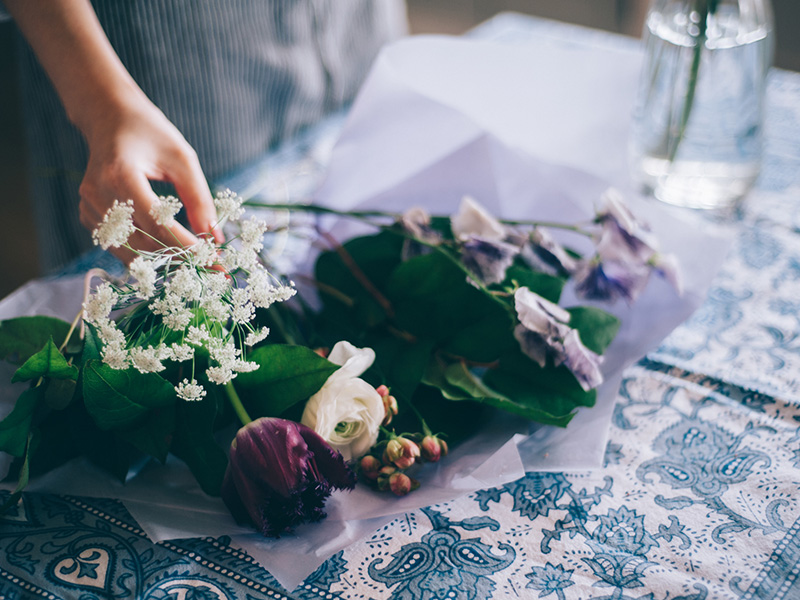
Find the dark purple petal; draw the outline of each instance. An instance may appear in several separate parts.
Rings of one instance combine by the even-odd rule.
[[[513,263],[515,257],[519,252],[519,248],[513,245],[504,242],[484,240],[479,238],[473,238],[462,245],[461,253],[462,261],[465,267],[475,275],[478,279],[486,284],[500,283],[505,279],[506,271]]]
[[[577,267],[577,261],[566,252],[564,248],[544,230],[537,228],[530,234],[530,242],[523,247],[522,258],[533,268],[552,275],[567,276],[573,273]]]
[[[582,265],[575,276],[575,290],[577,295],[582,298],[612,302],[620,298],[632,303],[643,290],[647,283],[651,269],[645,265],[625,263],[613,261],[605,262],[591,261]]]
[[[291,531],[300,524],[319,520],[324,517],[324,504],[333,489],[352,489],[356,475],[348,468],[340,454],[332,449],[312,430],[298,423],[275,418],[261,418],[240,429],[231,447],[229,463],[222,486],[222,498],[236,520],[240,522],[251,522],[263,535],[276,537]]]
[[[548,339],[536,332],[529,330],[525,326],[520,324],[514,330],[514,336],[517,340],[523,353],[529,357],[543,368],[546,366],[547,357],[552,356],[555,364],[560,364],[563,358],[563,346],[560,341],[555,338]]]

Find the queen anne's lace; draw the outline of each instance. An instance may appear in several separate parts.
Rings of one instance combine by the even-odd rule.
[[[205,379],[222,386],[241,373],[257,370],[258,363],[246,360],[245,349],[265,340],[270,328],[255,325],[256,307],[264,308],[295,295],[294,289],[269,273],[262,263],[259,254],[263,248],[262,237],[270,228],[262,219],[251,218],[239,224],[240,234],[219,247],[209,238],[204,238],[190,248],[164,248],[155,252],[135,251],[138,255],[129,266],[129,281],[119,284],[102,282],[84,302],[84,320],[93,326],[101,345],[100,354],[104,363],[114,369],[133,368],[142,373],[158,373],[165,370],[167,361],[178,363],[192,361],[191,372],[198,366],[198,356],[207,363]],[[133,202],[115,202],[93,235],[95,243],[105,248],[123,246],[136,228],[133,222]],[[241,197],[226,189],[214,199],[220,222],[238,222],[244,213]],[[161,226],[169,226],[182,205],[174,196],[162,196],[152,206],[151,215]],[[207,392],[195,377],[183,379],[175,388],[176,396],[187,401],[201,401]],[[123,316],[111,320],[112,313]]]

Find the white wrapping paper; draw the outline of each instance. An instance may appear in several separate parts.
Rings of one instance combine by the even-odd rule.
[[[579,222],[591,218],[597,200],[611,182],[624,189],[625,137],[639,58],[607,51],[591,53],[536,44],[510,46],[448,38],[418,38],[397,42],[382,53],[355,104],[333,155],[328,175],[315,200],[342,209],[373,207],[394,211],[420,204],[433,213],[452,213],[463,194],[470,194],[500,217]],[[420,490],[400,499],[359,488],[351,494],[335,494],[328,504],[328,519],[278,540],[266,540],[235,524],[219,500],[204,496],[183,464],[171,459],[166,466],[144,464],[123,486],[82,461],[75,461],[30,484],[29,490],[120,498],[153,540],[226,534],[263,564],[286,587],[291,590],[329,556],[380,527],[397,514],[519,478],[527,470],[574,470],[600,466],[614,402],[624,367],[642,356],[699,306],[728,246],[724,239],[660,213],[655,205],[642,208],[666,251],[676,253],[683,267],[686,290],[681,298],[664,282],[655,277],[634,307],[620,304],[609,309],[622,318],[623,328],[607,353],[603,368],[607,379],[599,391],[597,407],[581,411],[567,429],[532,426],[517,418],[501,414],[475,438],[457,448],[441,463],[425,466]],[[72,320],[80,304],[82,282],[72,279],[32,282],[0,303],[0,318],[31,314],[48,314]],[[20,387],[0,386],[0,417],[9,410]],[[568,288],[562,303],[567,306],[575,302]]]

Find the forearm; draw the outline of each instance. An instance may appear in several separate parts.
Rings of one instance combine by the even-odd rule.
[[[144,100],[144,94],[125,69],[108,40],[88,0],[5,0],[6,5],[52,82],[64,105],[68,116],[88,139],[92,136],[93,125],[103,117],[107,118],[127,104]]]

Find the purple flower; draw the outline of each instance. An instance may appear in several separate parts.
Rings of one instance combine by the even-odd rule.
[[[575,290],[577,295],[582,298],[612,302],[621,298],[632,304],[644,289],[649,278],[651,270],[649,266],[644,264],[616,261],[606,261],[596,259],[581,263],[575,275]]]
[[[415,239],[406,239],[403,244],[402,255],[403,260],[407,260],[416,256],[424,254],[430,250],[429,245],[438,246],[442,241],[442,237],[440,233],[431,227],[431,216],[426,210],[420,207],[412,207],[401,216],[399,223],[406,233]]]
[[[623,262],[645,263],[652,258],[656,251],[656,242],[647,225],[637,220],[625,204],[619,192],[610,188],[603,196],[605,204],[604,209],[597,214],[595,221],[603,226],[597,245],[597,252],[604,260],[615,260]]]
[[[522,248],[522,258],[533,268],[552,275],[566,276],[574,272],[577,267],[577,261],[571,256],[566,251],[548,232],[540,228],[536,228],[531,232],[529,242]]]
[[[335,451],[313,430],[299,423],[276,418],[260,418],[241,428],[231,446],[229,465],[222,485],[222,498],[237,522],[250,522],[265,536],[278,537],[283,533],[291,532],[297,525],[320,520],[325,517],[324,504],[333,489],[354,489],[356,478],[339,453]]]
[[[542,367],[546,367],[547,357],[551,358],[555,366],[563,364],[571,371],[582,388],[586,391],[598,386],[604,380],[599,366],[603,358],[585,347],[581,341],[577,330],[568,326],[571,315],[561,307],[548,301],[527,288],[522,287],[515,292],[515,307],[520,323],[514,330],[514,335],[524,353]]]
[[[465,267],[475,275],[477,279],[487,284],[501,283],[505,279],[507,270],[513,263],[515,257],[519,252],[519,247],[500,241],[485,240],[480,238],[473,238],[463,244],[461,251],[461,258]]]

